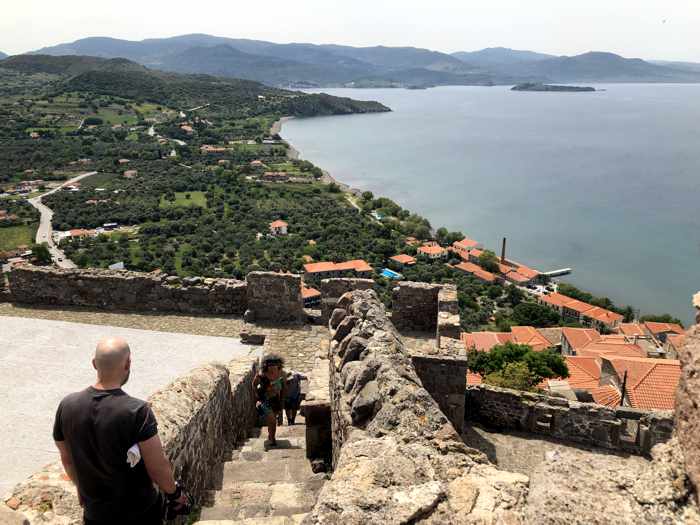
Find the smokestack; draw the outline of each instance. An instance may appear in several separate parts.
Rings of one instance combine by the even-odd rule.
[[[502,249],[501,260],[501,264],[505,264],[506,254],[506,237],[504,237],[502,243]]]

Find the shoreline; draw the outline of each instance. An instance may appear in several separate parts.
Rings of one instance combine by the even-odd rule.
[[[271,135],[279,134],[282,139],[288,146],[287,155],[288,158],[294,160],[303,160],[300,153],[289,140],[285,139],[281,134],[284,123],[297,118],[293,116],[285,116],[274,122],[269,130]],[[321,167],[323,175],[320,180],[323,183],[328,185],[334,183],[339,187],[342,192],[351,194],[358,197],[364,191],[358,188],[353,188],[349,185],[340,181],[331,175],[331,173]]]

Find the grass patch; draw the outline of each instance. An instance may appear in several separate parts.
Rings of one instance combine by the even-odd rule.
[[[34,224],[35,225],[22,225],[0,228],[0,251],[8,251],[16,249],[19,245],[30,245],[34,243],[38,225]]]
[[[193,191],[191,192],[175,192],[175,201],[170,201],[165,199],[165,195],[161,196],[160,207],[164,209],[175,207],[183,207],[198,206],[202,208],[207,208],[207,201],[205,193],[200,191]]]

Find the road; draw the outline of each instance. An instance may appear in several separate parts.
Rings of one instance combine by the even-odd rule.
[[[98,172],[94,171],[79,175],[65,182],[60,186],[41,195],[28,200],[28,202],[40,212],[41,216],[39,225],[36,236],[36,244],[47,243],[50,252],[54,263],[61,268],[75,268],[77,267],[71,260],[66,258],[64,253],[55,245],[52,235],[52,223],[53,211],[42,203],[42,198],[55,192],[61,190],[64,186],[72,184],[97,173]]]

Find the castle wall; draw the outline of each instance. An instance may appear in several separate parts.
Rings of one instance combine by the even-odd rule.
[[[466,359],[447,355],[414,355],[410,357],[423,386],[437,403],[442,411],[448,418],[454,427],[461,433],[464,424],[467,363]]]
[[[455,285],[444,285],[438,292],[437,309],[437,316],[436,339],[438,348],[444,347],[447,343],[444,339],[460,340],[462,330],[460,320],[457,289]]]
[[[160,439],[178,477],[182,480],[199,503],[216,481],[216,472],[232,445],[245,439],[256,422],[255,400],[251,384],[255,369],[255,361],[251,357],[231,362],[228,366],[213,364],[198,368],[150,396],[148,400],[157,418]],[[77,525],[82,523],[82,513],[74,487],[66,478],[60,461],[46,467],[15,488],[6,505],[24,514],[31,522]]]
[[[323,323],[327,324],[330,318],[331,313],[336,306],[338,300],[344,293],[356,290],[361,290],[372,289],[375,283],[372,279],[346,278],[334,278],[330,279],[323,279],[320,284],[319,290],[322,297],[321,301],[322,319]]]
[[[21,304],[36,305],[75,306],[132,311],[154,311],[193,314],[227,314],[242,315],[246,308],[246,283],[234,279],[184,278],[135,272],[91,269],[60,269],[22,265],[14,267],[8,275],[12,301]]]
[[[668,441],[673,433],[673,414],[669,412],[648,412],[626,407],[609,408],[601,405],[572,401],[562,398],[483,385],[477,385],[467,389],[467,418],[499,430],[515,430],[548,436],[556,439],[635,454],[648,455],[654,445]]]
[[[246,321],[285,323],[303,323],[306,318],[303,308],[303,302],[301,292],[301,279],[299,275],[270,272],[251,272],[246,276],[247,290],[247,302]]]
[[[483,454],[466,446],[436,402],[425,389],[400,338],[373,290],[349,292],[341,297],[330,318],[331,338],[328,363],[329,368],[334,470],[331,480],[324,485],[314,509],[307,519],[311,523],[418,523],[509,522],[515,519],[515,507],[524,499],[527,489],[527,476],[501,472],[488,463]]]
[[[397,330],[426,331],[435,332],[437,328],[438,296],[442,286],[437,284],[410,282],[399,282],[392,292],[392,321]]]

